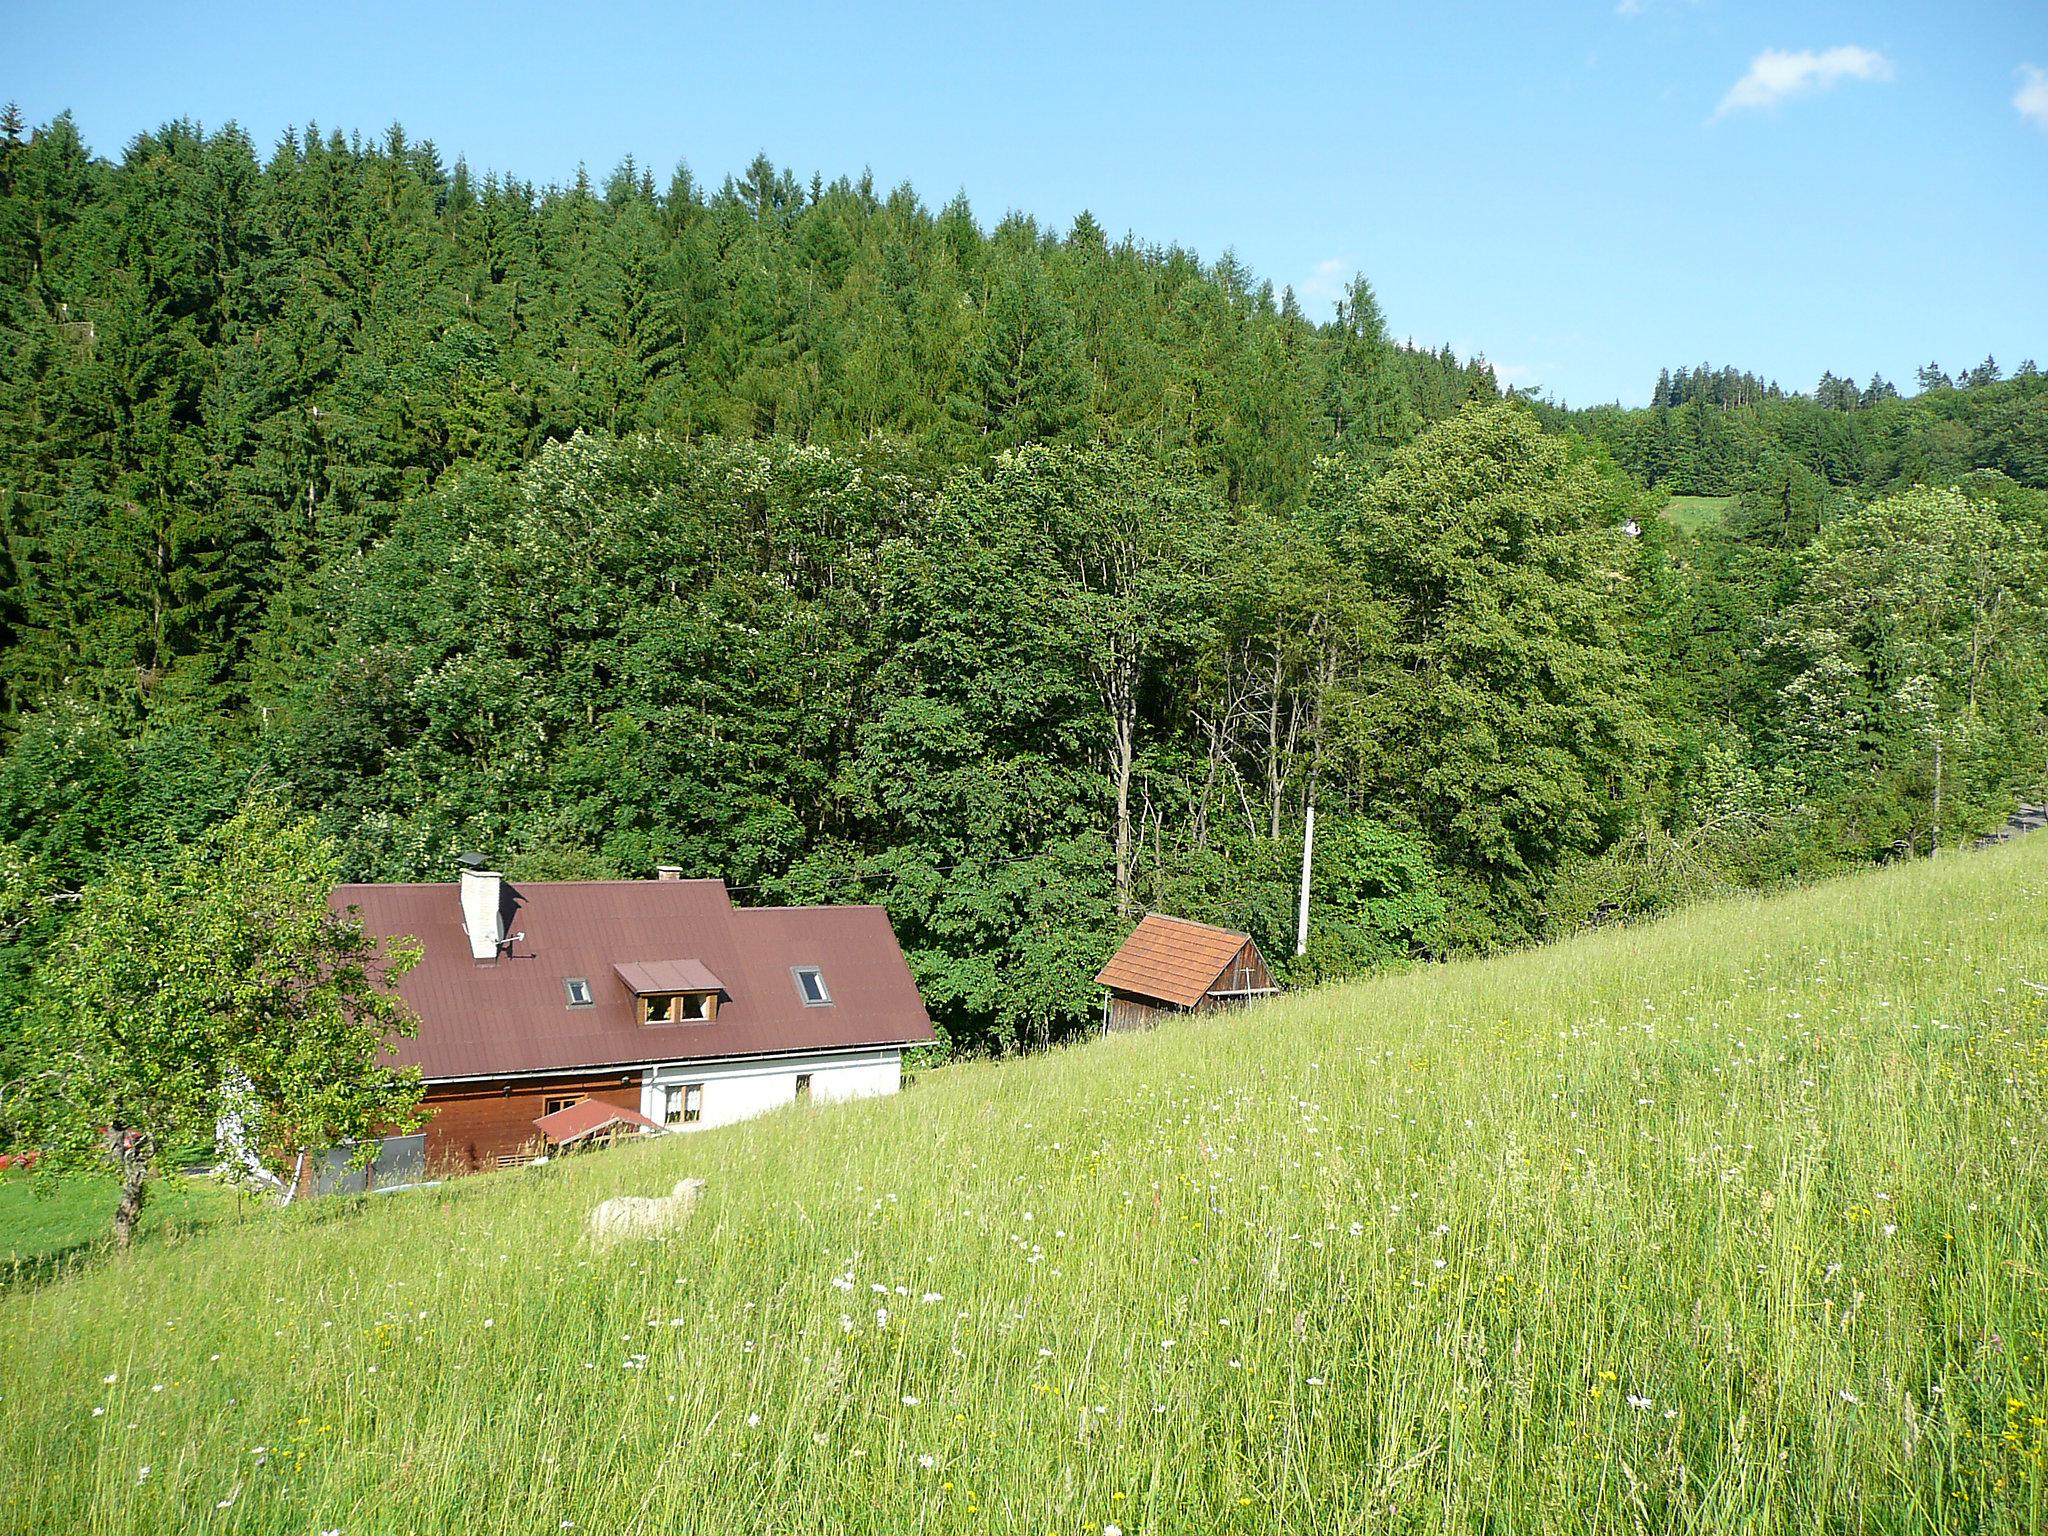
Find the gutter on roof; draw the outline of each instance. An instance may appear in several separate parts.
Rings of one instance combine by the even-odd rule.
[[[658,1056],[621,1061],[452,1076],[422,1077],[423,1085],[470,1083],[562,1076],[567,1074],[624,1071],[676,1064],[687,1065],[734,1061],[762,1061],[785,1057],[848,1054],[865,1051],[907,1048],[922,1041],[888,1040],[868,1044],[726,1053],[695,1057]]]

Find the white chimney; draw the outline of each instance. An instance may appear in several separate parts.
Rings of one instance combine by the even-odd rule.
[[[657,879],[661,881],[679,881],[683,879],[684,872],[682,866],[668,865],[658,865],[657,870]]]
[[[469,939],[473,959],[480,961],[496,960],[505,933],[502,909],[502,875],[494,871],[463,869],[460,879],[460,893],[464,927]]]

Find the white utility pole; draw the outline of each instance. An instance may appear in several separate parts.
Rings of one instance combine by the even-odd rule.
[[[1309,901],[1315,822],[1315,808],[1312,802],[1307,807],[1306,814],[1295,955],[1300,956],[1305,953],[1308,925]]]

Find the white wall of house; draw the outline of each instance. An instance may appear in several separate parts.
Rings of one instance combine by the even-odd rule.
[[[692,1131],[732,1123],[793,1103],[798,1097],[799,1077],[808,1076],[810,1101],[821,1104],[891,1094],[901,1086],[901,1046],[888,1046],[860,1050],[769,1058],[708,1059],[650,1067],[643,1082],[642,1112],[659,1124],[665,1123],[669,1089],[701,1084],[701,1117],[694,1123],[669,1125],[670,1129]]]

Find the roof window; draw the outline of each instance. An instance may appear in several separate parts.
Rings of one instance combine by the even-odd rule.
[[[587,977],[570,977],[564,979],[564,988],[568,1006],[572,1008],[585,1008],[594,1006],[594,993]]]
[[[825,1006],[831,1004],[832,999],[820,969],[814,966],[792,967],[792,974],[805,1006]]]

